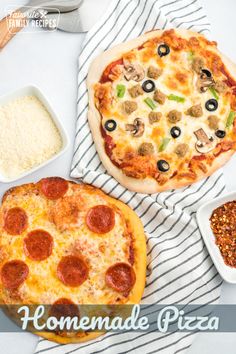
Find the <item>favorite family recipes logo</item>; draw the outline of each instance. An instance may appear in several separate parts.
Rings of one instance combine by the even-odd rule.
[[[21,33],[29,33],[33,32],[35,28],[41,28],[45,30],[52,31],[56,30],[58,26],[60,18],[60,11],[55,8],[39,9],[34,7],[26,6],[21,10],[15,11],[13,7],[6,7],[5,11],[7,15],[7,25],[9,33],[16,34],[22,29],[26,29],[27,30]]]
[[[181,310],[175,306],[166,306],[161,309],[155,315],[153,311],[151,315],[142,315],[140,305],[124,307],[115,306],[111,307],[98,306],[94,308],[86,308],[88,315],[79,315],[71,316],[62,314],[65,309],[64,305],[52,315],[47,316],[47,307],[43,305],[39,305],[32,310],[29,306],[20,306],[17,311],[19,315],[20,325],[23,330],[27,330],[30,328],[37,331],[53,331],[57,330],[64,331],[144,331],[155,330],[164,333],[177,330],[186,332],[191,331],[217,331],[219,328],[219,318],[216,316],[209,316],[187,315],[184,310]],[[67,307],[67,313],[71,313]],[[98,315],[92,315],[95,311]],[[105,314],[107,308],[107,316]]]

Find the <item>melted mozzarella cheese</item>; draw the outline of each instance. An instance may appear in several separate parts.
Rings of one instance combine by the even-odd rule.
[[[230,110],[230,101],[219,96],[219,108],[214,112],[210,112],[205,108],[205,104],[209,99],[214,98],[209,90],[204,93],[199,92],[196,85],[197,75],[192,69],[192,61],[189,57],[189,53],[182,51],[173,53],[160,59],[159,57],[150,57],[149,60],[142,61],[143,54],[141,50],[135,50],[136,60],[142,66],[145,71],[145,78],[140,82],[132,81],[127,81],[122,73],[120,78],[113,82],[112,94],[113,96],[113,103],[110,114],[103,118],[103,124],[108,119],[115,119],[117,123],[117,129],[112,132],[106,132],[111,135],[116,145],[114,152],[114,156],[121,158],[125,153],[128,147],[137,152],[140,145],[145,142],[151,142],[154,147],[154,155],[156,159],[160,159],[163,155],[169,154],[171,161],[171,170],[177,169],[182,160],[176,157],[174,152],[178,143],[186,143],[190,148],[187,155],[189,160],[194,156],[200,154],[196,151],[195,146],[197,139],[194,132],[202,127],[208,136],[214,136],[215,139],[220,141],[214,134],[213,130],[209,128],[207,118],[213,114],[219,116],[219,129],[225,130],[226,121]],[[150,65],[160,68],[164,71],[159,78],[154,81],[157,89],[164,93],[167,97],[165,103],[161,105],[154,101],[156,107],[153,112],[161,112],[162,114],[160,121],[151,125],[149,122],[148,116],[151,110],[143,100],[148,97],[153,100],[154,92],[148,93],[145,92],[136,98],[132,98],[129,93],[129,89],[138,84],[142,85],[143,82],[148,79],[147,72]],[[125,124],[132,124],[137,117],[142,118],[145,125],[145,129],[144,134],[140,137],[133,137],[131,133],[126,131]],[[122,113],[122,103],[127,100],[137,102],[138,109],[129,115]],[[191,117],[186,113],[189,108],[200,103],[203,110],[203,115],[199,118]],[[167,115],[172,110],[176,110],[182,113],[182,117],[180,121],[175,124],[168,122]],[[177,139],[171,138],[170,129],[175,125],[181,128],[181,136]],[[122,84],[127,88],[123,98],[118,98],[116,94],[116,88],[117,84]],[[171,94],[186,98],[184,103],[170,100],[167,98]],[[158,152],[164,138],[169,138],[170,140],[164,152]],[[184,75],[184,82],[175,78],[179,75]]]
[[[79,218],[81,218],[80,227],[72,230],[66,230],[62,232],[56,228],[55,224],[50,221],[50,208],[53,208],[54,202],[33,193],[23,193],[13,197],[11,195],[5,200],[2,209],[2,213],[3,211],[16,206],[24,209],[27,213],[29,226],[25,232],[18,236],[11,236],[3,229],[1,229],[1,236],[0,249],[4,251],[4,259],[0,259],[0,263],[15,259],[23,260],[29,266],[29,276],[19,289],[19,294],[24,303],[51,304],[60,298],[67,298],[76,303],[83,304],[100,304],[115,303],[118,297],[122,301],[127,301],[127,299],[106,286],[105,281],[105,272],[112,265],[117,262],[129,262],[129,252],[131,239],[127,229],[126,222],[121,211],[114,206],[115,214],[115,226],[111,231],[105,234],[96,234],[91,232],[88,228],[85,221],[85,215],[90,208],[97,205],[110,205],[102,195],[84,191],[83,188],[80,192],[79,187],[77,193],[83,197],[86,202],[83,208],[79,214]],[[71,254],[79,255],[84,258],[89,267],[89,277],[83,284],[78,287],[70,287],[63,284],[57,277],[57,266],[62,257]],[[52,255],[45,260],[39,262],[32,260],[26,256],[23,247],[23,241],[27,233],[36,229],[42,229],[50,233],[53,238],[54,245]],[[6,292],[4,296],[7,303],[13,301]],[[76,188],[71,186],[66,195],[71,195]]]

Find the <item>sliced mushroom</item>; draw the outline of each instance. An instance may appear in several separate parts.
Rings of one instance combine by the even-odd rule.
[[[193,60],[192,64],[192,68],[196,73],[200,74],[202,69],[203,69],[205,62],[203,58],[201,57],[195,57]]]
[[[125,126],[125,130],[128,131],[132,132],[130,133],[135,133],[136,129],[136,126],[133,124],[126,124]]]
[[[204,76],[200,76],[197,81],[197,87],[198,91],[202,93],[207,91],[209,87],[210,87],[214,86],[215,82],[213,78],[211,77]]]
[[[145,128],[145,126],[141,118],[136,118],[133,124],[126,124],[125,127],[126,131],[130,131],[132,136],[137,137],[141,137],[143,135]]]
[[[209,152],[213,150],[214,149],[216,145],[216,140],[212,137],[214,136],[208,137],[208,136],[205,131],[201,128],[194,132],[195,135],[197,139],[197,141],[195,145],[196,150],[200,153],[204,154]]]
[[[124,76],[127,81],[133,80],[138,82],[144,79],[145,75],[145,72],[141,65],[137,64],[125,63],[124,68],[125,68],[124,72]]]
[[[202,65],[205,63],[202,60],[202,58],[196,58],[196,62],[194,62],[194,70],[198,75],[197,83],[196,84],[198,91],[202,93],[207,91],[209,87],[210,87],[214,86],[215,82],[213,78],[212,74],[208,69],[204,69]]]
[[[136,118],[134,121],[135,126],[136,124],[136,131],[133,135],[133,136],[138,137],[142,136],[144,132],[145,128],[145,126],[141,118]]]

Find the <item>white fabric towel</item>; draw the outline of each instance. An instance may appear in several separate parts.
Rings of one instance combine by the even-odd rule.
[[[147,235],[148,257],[148,271],[145,291],[143,296],[142,303],[182,304],[193,303],[201,304],[214,303],[218,301],[220,294],[221,279],[213,265],[202,239],[196,221],[196,211],[201,204],[220,195],[225,189],[224,179],[221,171],[202,181],[180,190],[174,190],[153,195],[145,195],[131,192],[124,188],[105,171],[96,152],[87,119],[88,99],[86,85],[86,78],[90,64],[95,57],[105,50],[119,43],[136,37],[147,31],[158,28],[182,27],[206,34],[211,31],[206,14],[198,0],[113,0],[103,17],[91,30],[86,36],[79,59],[78,92],[78,113],[74,155],[71,172],[71,177],[76,178],[100,188],[110,195],[119,199],[128,204],[138,215],[142,221]],[[78,345],[61,345],[40,339],[35,353],[56,354],[96,354],[100,353],[109,354],[149,354],[153,353],[172,354],[183,353],[189,348],[194,338],[195,333],[172,333],[162,334],[153,331],[145,333],[128,332],[124,333],[108,333],[91,342]]]

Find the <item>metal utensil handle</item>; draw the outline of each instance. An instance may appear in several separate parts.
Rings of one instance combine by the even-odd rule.
[[[20,10],[16,10],[11,14],[0,20],[0,49],[4,48],[7,43],[24,27],[24,22],[26,19],[23,14]],[[20,26],[14,26],[13,23],[17,24],[16,19],[17,17],[18,21],[20,18]]]

